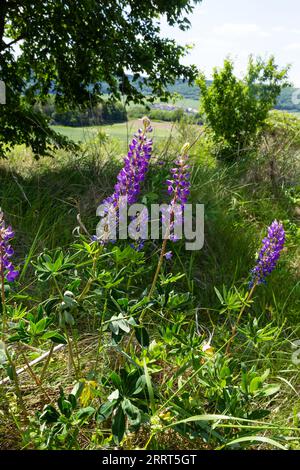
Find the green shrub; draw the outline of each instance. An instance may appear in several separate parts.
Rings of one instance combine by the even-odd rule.
[[[266,62],[260,59],[255,60],[250,56],[247,73],[243,79],[238,79],[234,74],[234,65],[232,60],[226,59],[222,69],[215,68],[213,74],[213,81],[211,85],[207,84],[204,74],[200,74],[197,82],[201,91],[201,108],[211,129],[214,141],[218,148],[220,158],[227,160],[233,160],[248,148],[256,139],[270,111],[274,106],[283,87],[287,86],[287,68],[281,69],[275,64],[273,56]]]

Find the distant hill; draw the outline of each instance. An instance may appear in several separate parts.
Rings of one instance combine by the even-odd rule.
[[[297,97],[295,93],[296,89],[292,87],[290,87],[283,90],[277,101],[275,108],[280,110],[284,110],[292,112],[300,112],[300,92],[299,92],[297,101]],[[199,101],[200,96],[200,92],[199,87],[195,85],[189,86],[188,83],[180,79],[177,79],[174,85],[169,85],[168,90],[173,93],[177,93],[181,95],[184,99],[193,100]],[[145,87],[144,92],[149,95],[151,92],[150,88]],[[132,76],[128,78],[132,81]],[[206,83],[210,84],[211,80]]]
[[[296,88],[290,87],[283,90],[280,95],[277,101],[275,108],[280,110],[284,110],[292,112],[300,112],[300,90],[297,97]],[[187,99],[199,100],[200,96],[199,88],[195,85],[191,86],[181,80],[177,80],[175,84],[168,87],[169,91],[178,93]],[[206,83],[211,83],[211,80]]]

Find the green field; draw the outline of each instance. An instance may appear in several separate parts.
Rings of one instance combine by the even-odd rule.
[[[198,110],[199,108],[199,100],[187,98],[182,97],[184,98],[175,101],[175,105],[180,107],[187,108],[192,108]]]
[[[99,131],[106,133],[109,137],[118,139],[123,142],[128,142],[133,132],[141,126],[141,119],[137,119],[126,122],[109,125],[82,127],[56,126],[51,126],[55,131],[64,135],[75,142],[87,142],[96,138]],[[152,122],[153,132],[153,137],[157,140],[168,137],[172,133],[177,133],[173,123],[167,122]]]

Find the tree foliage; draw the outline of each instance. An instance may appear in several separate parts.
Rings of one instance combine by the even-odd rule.
[[[200,74],[197,81],[201,92],[201,107],[207,122],[212,130],[215,143],[220,145],[221,150],[220,157],[233,160],[241,151],[245,151],[254,140],[265,121],[270,110],[274,107],[283,87],[288,86],[287,77],[288,68],[280,69],[275,63],[274,57],[270,57],[267,61],[260,59],[255,60],[250,56],[247,73],[243,79],[238,79],[234,74],[234,65],[232,60],[226,58],[222,69],[214,68],[212,85],[207,84],[204,74]]]
[[[56,99],[60,106],[84,107],[100,101],[103,90],[101,82],[107,82],[112,99],[119,99],[122,94],[126,95],[128,101],[140,101],[143,97],[142,83],[151,88],[154,94],[163,98],[167,96],[166,85],[180,76],[190,82],[195,78],[196,68],[182,65],[181,60],[185,53],[185,48],[176,44],[174,40],[162,38],[160,34],[160,18],[164,14],[169,25],[176,26],[185,31],[191,25],[186,16],[200,0],[171,0],[167,2],[160,0],[53,0],[34,2],[27,0],[0,0],[0,80],[5,82],[7,90],[7,104],[1,107],[0,124],[0,153],[4,151],[6,146],[12,143],[24,143],[32,146],[35,153],[39,154],[44,152],[48,143],[57,138],[47,125],[47,120],[32,108],[37,99],[43,100],[51,93],[55,93]],[[133,77],[133,82],[129,81],[126,74],[129,70]],[[140,83],[138,87],[134,86],[136,82]]]

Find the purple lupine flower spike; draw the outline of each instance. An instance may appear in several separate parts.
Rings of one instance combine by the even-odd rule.
[[[148,169],[152,150],[152,140],[147,138],[147,133],[152,131],[150,120],[146,117],[143,118],[144,129],[139,129],[137,134],[135,134],[129,146],[129,150],[127,155],[124,159],[124,166],[119,173],[117,177],[117,182],[114,193],[109,197],[103,201],[103,203],[112,204],[116,207],[118,206],[120,197],[127,196],[127,200],[128,204],[132,204],[136,202],[140,191],[141,182],[145,179],[145,176]]]
[[[152,132],[152,129],[150,121],[147,117],[142,118],[143,124],[143,129],[138,129],[138,132],[134,136],[129,146],[129,150],[127,155],[124,159],[124,165],[117,177],[117,182],[114,188],[114,193],[103,201],[104,206],[106,206],[105,210],[107,214],[114,210],[118,213],[121,198],[126,198],[128,205],[134,204],[137,200],[141,189],[141,185],[145,178],[148,169],[152,151],[152,140],[147,137],[148,133]],[[101,240],[102,243],[106,243],[110,237],[109,228],[104,239]]]
[[[170,219],[170,238],[173,242],[177,240],[176,234],[173,233],[176,224],[182,224],[182,215],[190,193],[190,177],[187,153],[190,147],[189,143],[186,143],[182,148],[180,157],[175,162],[176,167],[171,169],[172,179],[166,180],[168,194],[173,197],[168,207],[167,213],[162,213],[162,220],[164,221]]]
[[[14,251],[10,244],[10,240],[14,237],[14,233],[12,230],[11,226],[5,227],[4,215],[0,208],[0,272],[3,277],[5,277],[8,282],[12,282],[16,279],[19,274],[19,271],[15,269],[10,259],[13,255]]]
[[[263,245],[258,255],[256,266],[254,268],[251,272],[252,277],[251,279],[250,286],[253,286],[255,284],[260,284],[265,282],[265,278],[275,269],[276,265],[284,246],[285,240],[285,233],[284,228],[282,224],[275,219],[268,228],[268,232],[267,237],[262,240]]]

